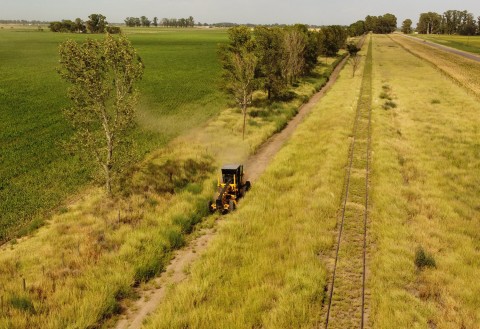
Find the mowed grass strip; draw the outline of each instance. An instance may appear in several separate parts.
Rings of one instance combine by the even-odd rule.
[[[371,222],[371,233],[375,250],[371,266],[372,307],[371,324],[372,328],[480,328],[480,280],[480,209],[479,205],[480,167],[480,107],[477,99],[425,62],[409,53],[386,36],[374,36],[374,76],[373,149],[373,182]],[[416,267],[416,253],[421,248],[435,260],[436,267]],[[399,106],[385,110],[382,106],[387,99],[380,97],[385,90],[389,90],[389,97]]]
[[[372,44],[370,36],[364,68],[360,93],[355,116],[351,148],[346,172],[344,198],[341,208],[339,231],[341,238],[339,242],[336,268],[334,278],[329,278],[330,288],[334,279],[333,292],[329,290],[332,295],[332,299],[328,307],[328,328],[352,328],[361,326],[363,315],[363,270],[365,231],[365,219],[367,191],[367,163],[369,158],[370,118],[372,99]]]
[[[32,236],[0,246],[0,298],[3,302],[3,308],[0,314],[0,328],[88,328],[112,325],[115,321],[115,315],[136,296],[134,286],[148,284],[149,279],[161,272],[171,259],[173,251],[184,246],[198,225],[211,225],[217,216],[207,216],[207,201],[213,198],[216,185],[217,167],[223,162],[241,162],[270,136],[283,127],[296,112],[301,104],[313,94],[326,80],[332,69],[323,64],[316,67],[316,75],[300,81],[293,91],[297,95],[292,101],[275,103],[265,107],[259,107],[266,96],[260,92],[254,101],[258,106],[251,109],[252,113],[248,121],[247,138],[242,141],[242,117],[238,109],[226,109],[202,127],[183,135],[151,154],[137,166],[129,187],[131,196],[112,200],[107,198],[102,190],[93,188],[79,195],[79,200],[65,207]]]
[[[71,127],[62,114],[62,109],[70,105],[66,95],[67,87],[56,72],[59,58],[58,45],[68,38],[81,41],[87,38],[103,38],[99,36],[13,30],[0,30],[0,103],[0,145],[0,242],[37,227],[52,208],[56,207],[67,197],[89,182],[93,171],[97,169],[92,157],[86,156],[80,159],[65,152],[62,145],[72,134]],[[130,39],[145,63],[145,74],[139,86],[141,96],[138,111],[139,126],[134,137],[136,141],[135,153],[138,159],[143,158],[146,153],[165,144],[174,137],[205,122],[224,108],[225,98],[216,85],[221,70],[216,55],[218,44],[226,41],[226,32],[222,30],[210,31],[201,30],[171,31],[166,32],[160,29],[154,29],[155,33],[143,33],[139,31],[127,31]]]
[[[465,58],[459,55],[454,54],[423,44],[402,36],[393,34],[390,37],[397,43],[415,55],[427,61],[450,77],[459,84],[475,95],[480,99],[480,66],[478,62]]]
[[[347,67],[337,82],[297,130],[287,144],[277,155],[271,165],[240,204],[236,212],[227,216],[218,229],[218,235],[200,261],[190,268],[191,277],[185,282],[171,289],[166,299],[144,327],[151,328],[311,328],[322,323],[322,308],[326,300],[327,268],[335,241],[338,208],[341,201],[346,162],[354,116],[361,80],[359,76],[351,78],[351,68]]]

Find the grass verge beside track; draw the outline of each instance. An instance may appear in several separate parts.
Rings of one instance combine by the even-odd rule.
[[[338,207],[342,198],[343,181],[351,131],[362,77],[351,78],[351,68],[347,67],[329,92],[299,127],[246,197],[236,212],[228,216],[219,228],[219,232],[200,261],[192,266],[189,280],[172,289],[156,313],[147,324],[146,328],[310,328],[321,323],[322,307],[326,299],[327,266],[335,240]]]
[[[443,51],[415,41],[400,35],[391,35],[391,38],[398,44],[408,51],[432,64],[436,68],[450,77],[457,83],[475,95],[480,99],[480,67],[479,63],[461,56]]]
[[[478,100],[422,60],[410,54],[386,36],[374,36],[374,78],[373,147],[373,167],[371,229],[375,251],[371,266],[371,286],[372,296],[371,327],[376,328],[431,328],[444,329],[480,327],[480,280],[480,206],[478,197],[480,182],[480,108]],[[436,261],[436,267],[424,266],[418,253],[420,247]],[[387,102],[395,102],[396,108],[383,109]]]

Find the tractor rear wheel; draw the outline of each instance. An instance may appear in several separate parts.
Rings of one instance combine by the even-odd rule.
[[[235,204],[233,200],[230,200],[229,205],[229,212],[231,212],[235,210]]]
[[[249,191],[251,187],[251,185],[250,181],[246,181],[245,188],[246,186],[246,191]]]
[[[212,206],[213,204],[213,202],[211,201],[209,201],[208,204],[208,209],[210,213],[214,213],[215,212],[215,208],[214,210]]]

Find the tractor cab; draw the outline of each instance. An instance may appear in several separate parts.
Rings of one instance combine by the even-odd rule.
[[[234,164],[230,165],[225,165],[221,168],[222,176],[222,180],[223,184],[235,184],[235,185],[242,181],[243,177],[243,165],[239,165]]]
[[[219,177],[217,187],[218,185],[218,193],[215,202],[209,202],[209,210],[212,212],[219,211],[223,213],[227,213],[234,210],[236,208],[238,200],[246,194],[244,193],[250,189],[250,182],[248,181],[244,182],[244,178],[243,165],[239,164],[230,164],[228,165],[224,165],[221,169],[221,181]]]

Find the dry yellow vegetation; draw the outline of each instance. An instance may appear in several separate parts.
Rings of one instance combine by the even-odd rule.
[[[147,324],[146,328],[309,328],[320,326],[324,321],[322,309],[327,298],[326,289],[337,230],[338,208],[342,200],[343,182],[355,111],[360,90],[361,75],[351,78],[351,67],[346,67],[333,87],[315,107],[274,160],[242,202],[236,212],[225,218],[209,248],[199,261],[189,269],[191,276],[187,281],[171,289],[165,300]]]
[[[374,36],[374,65],[373,152],[371,234],[374,240],[373,260],[370,265],[372,300],[370,321],[373,328],[433,328],[444,329],[480,327],[480,225],[479,189],[480,183],[480,106],[477,99],[435,69],[430,64],[407,52],[387,36]],[[471,64],[462,71],[455,68],[457,63],[451,63],[449,67],[460,81],[467,81],[480,66]],[[419,267],[420,262],[417,251],[420,247],[435,261],[436,266]],[[427,51],[415,43],[410,47],[410,41],[395,35],[395,41],[404,44],[418,52]],[[385,110],[382,106],[387,101],[383,93],[389,89],[388,98],[398,106]],[[442,66],[451,57],[433,59]]]
[[[241,161],[268,137],[283,127],[296,112],[300,105],[314,93],[326,79],[323,74],[331,72],[331,66],[319,65],[316,78],[301,80],[295,90],[297,97],[288,103],[279,102],[267,106],[264,93],[257,93],[248,123],[246,140],[242,141],[241,135],[242,121],[237,109],[228,109],[202,127],[177,139],[164,148],[150,155],[137,169],[126,191],[130,195],[110,201],[100,189],[91,189],[82,194],[33,235],[0,247],[0,328],[90,328],[109,323],[111,317],[120,311],[120,301],[133,296],[133,286],[145,282],[162,270],[171,258],[172,251],[184,245],[195,225],[202,221],[207,214],[207,201],[214,196],[216,169],[223,161]]]
[[[475,95],[480,98],[480,66],[478,62],[462,57],[462,56],[446,52],[403,36],[394,34],[391,37],[394,41],[415,55],[429,62],[443,72],[454,79],[457,83],[466,88]]]

